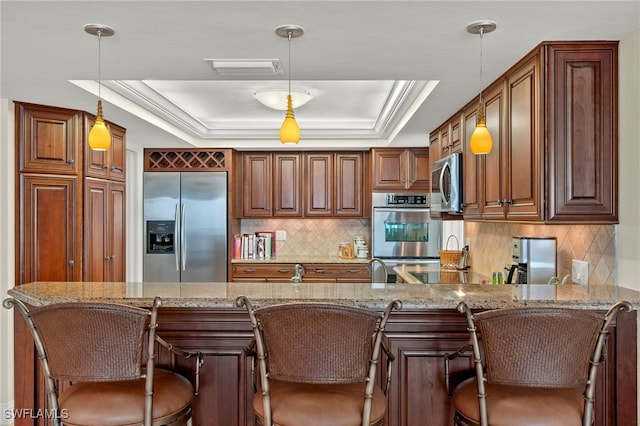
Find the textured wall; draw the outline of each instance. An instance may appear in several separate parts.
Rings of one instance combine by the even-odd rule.
[[[559,278],[571,273],[571,259],[583,260],[589,263],[589,285],[607,284],[616,285],[617,268],[616,255],[616,239],[617,227],[613,225],[537,225],[502,223],[465,222],[465,236],[472,239],[470,263],[474,270],[480,273],[490,275],[492,271],[502,271],[505,265],[512,263],[511,256],[511,236],[549,236],[557,238],[557,265]]]
[[[277,255],[284,256],[337,256],[339,243],[343,241],[352,242],[355,236],[364,236],[366,241],[370,245],[370,219],[335,219],[243,219],[241,223],[241,229],[243,233],[251,233],[259,231],[268,231],[285,230],[287,234],[285,241],[277,241]]]

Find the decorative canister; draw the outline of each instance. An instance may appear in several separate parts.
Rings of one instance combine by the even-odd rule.
[[[339,243],[339,248],[338,255],[340,258],[347,259],[351,259],[354,257],[354,253],[353,248],[350,243],[346,242],[343,242]]]

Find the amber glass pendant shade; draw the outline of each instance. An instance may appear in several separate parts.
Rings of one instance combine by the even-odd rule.
[[[291,95],[288,95],[287,102],[288,100],[288,106],[286,115],[283,123],[280,129],[280,139],[281,143],[286,144],[296,144],[299,142],[301,134],[300,128],[298,124],[295,119],[292,107],[292,100]]]
[[[478,121],[476,127],[471,136],[470,141],[470,148],[472,153],[478,155],[491,153],[493,143],[491,134],[486,126],[486,123],[484,113],[484,109],[481,101],[478,111]]]
[[[111,136],[104,121],[102,114],[102,106],[101,101],[98,101],[98,113],[94,124],[89,133],[88,138],[88,143],[91,149],[97,151],[104,151],[108,150],[111,144]]]

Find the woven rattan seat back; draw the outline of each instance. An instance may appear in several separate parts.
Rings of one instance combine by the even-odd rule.
[[[304,303],[269,306],[256,310],[256,316],[263,331],[267,365],[270,379],[307,383],[352,383],[365,381],[369,373],[369,361],[372,356],[374,334],[380,315],[373,311],[354,307],[319,304]]]
[[[30,315],[39,331],[48,358],[51,377],[62,380],[87,382],[98,381],[131,380],[141,377],[141,364],[143,349],[143,337],[150,312],[140,308],[111,304],[90,304],[67,303],[47,306],[31,310]]]
[[[520,308],[489,311],[473,315],[480,333],[486,366],[486,378],[488,383],[536,387],[575,388],[584,388],[589,376],[590,358],[602,324],[602,316],[594,312],[573,309],[553,308]]]

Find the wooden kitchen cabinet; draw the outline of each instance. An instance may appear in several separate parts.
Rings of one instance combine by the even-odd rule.
[[[618,41],[611,42],[553,43],[545,46],[543,52],[546,62],[545,88],[546,136],[546,153],[550,159],[546,169],[547,179],[547,220],[552,223],[578,221],[618,223]]]
[[[429,191],[430,169],[429,148],[374,148],[371,150],[372,158],[372,190],[412,190]]]
[[[481,199],[480,194],[481,190],[484,186],[484,176],[481,175],[482,166],[484,165],[484,156],[479,156],[472,153],[469,147],[471,135],[476,127],[478,116],[478,107],[477,103],[470,103],[462,112],[463,130],[463,159],[462,163],[463,171],[463,210],[465,219],[480,219],[480,205]]]
[[[366,152],[302,152],[280,153],[251,152],[243,154],[242,182],[242,217],[250,218],[255,217],[368,217],[368,202]]]
[[[126,143],[126,131],[121,127],[109,122],[105,122],[111,135],[111,145],[109,149],[105,151],[96,151],[89,149],[86,150],[85,161],[85,172],[87,176],[91,177],[121,181],[125,181],[126,173],[125,169],[126,165],[126,153],[125,149]],[[95,118],[92,114],[85,114],[85,130],[87,134],[93,126]]]
[[[16,176],[19,183],[19,211],[16,222],[16,247],[19,254],[16,258],[16,280],[19,284],[35,281],[125,281],[125,158],[126,130],[109,122],[112,139],[112,148],[97,155],[89,149],[87,138],[90,128],[85,126],[88,113],[61,108],[16,102],[16,149],[20,163]],[[99,163],[113,165],[115,169],[95,166]],[[102,179],[93,179],[88,175],[99,172]],[[104,258],[109,257],[108,265]]]
[[[294,264],[258,263],[260,262],[250,262],[246,263],[232,263],[232,281],[263,282],[271,281],[286,282],[294,275]]]
[[[437,152],[435,155],[438,159],[453,153],[462,152],[463,148],[461,114],[457,113],[438,129],[436,135],[438,142]],[[429,151],[430,162],[436,161],[431,157],[434,155],[431,149]]]
[[[304,282],[335,282],[342,283],[355,282],[366,283],[371,282],[371,274],[370,269],[367,264],[355,263],[343,263],[339,264],[304,264],[305,272],[303,279]]]
[[[483,92],[488,127],[493,137],[493,148],[490,154],[475,157],[469,151],[469,137],[475,126],[473,115],[466,112],[477,108],[478,97],[463,108],[464,172],[464,219],[499,220],[556,223],[617,223],[618,190],[617,175],[617,42],[544,42],[534,49]]]
[[[358,282],[370,282],[371,278],[370,271],[367,264],[359,263],[330,263],[310,264],[302,263],[304,269],[303,282],[337,282],[341,283]],[[273,263],[247,262],[245,263],[232,263],[232,281],[241,282],[267,282],[271,281],[280,282],[285,282],[290,280],[294,275],[294,263]]]
[[[336,153],[316,152],[304,154],[305,192],[305,202],[304,217],[367,217],[366,184],[365,154],[361,152],[342,152]]]
[[[81,164],[82,118],[82,113],[75,110],[24,103],[16,103],[16,127],[17,149],[19,161],[19,172],[26,173],[49,173],[77,175]]]
[[[78,196],[78,177],[40,174],[21,174],[20,179],[20,198],[21,206],[17,229],[18,253],[16,258],[17,284],[38,281],[79,281],[82,277],[82,198]]]
[[[125,188],[124,183],[88,178],[85,184],[85,208],[84,229],[85,235],[92,235],[85,243],[85,252],[84,281],[103,281],[120,282],[125,280],[125,257],[126,251],[125,224],[126,220],[125,203]]]
[[[243,188],[243,217],[302,217],[302,166],[300,153],[284,153],[274,154],[262,152],[253,152],[251,153],[243,153],[243,168],[242,172]]]

